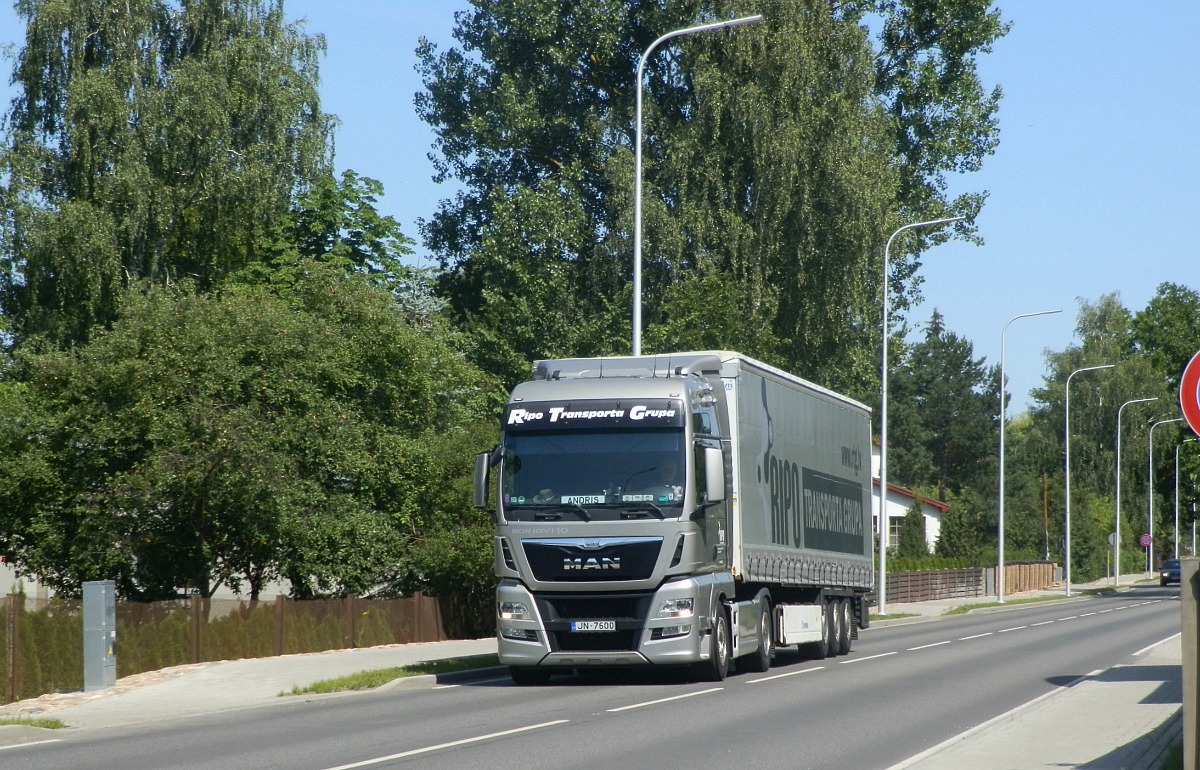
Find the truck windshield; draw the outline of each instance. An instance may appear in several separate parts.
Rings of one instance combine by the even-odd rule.
[[[513,520],[578,519],[662,518],[679,516],[684,497],[684,432],[678,428],[509,432],[505,440],[502,499],[506,517]]]

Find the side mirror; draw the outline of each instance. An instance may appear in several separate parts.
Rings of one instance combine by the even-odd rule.
[[[479,509],[486,509],[488,501],[488,487],[490,464],[492,452],[483,452],[476,455],[473,478],[473,505]]]
[[[704,447],[704,454],[706,489],[706,503],[722,502],[725,498],[724,469],[723,454],[720,449],[712,447]]]

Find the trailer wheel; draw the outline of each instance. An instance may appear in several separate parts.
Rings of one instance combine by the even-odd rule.
[[[713,619],[713,625],[710,636],[709,660],[696,663],[698,678],[706,681],[723,681],[728,673],[731,653],[728,622],[723,608],[718,607]]]
[[[837,600],[837,612],[839,616],[839,627],[838,654],[846,654],[851,651],[852,641],[852,630],[853,614],[850,607],[850,601],[844,597]]]
[[[760,605],[761,612],[758,630],[758,650],[746,658],[744,665],[748,671],[762,673],[769,670],[771,661],[773,639],[772,626],[769,603],[764,600]]]
[[[825,604],[826,626],[826,645],[828,649],[828,657],[833,657],[839,654],[840,648],[840,640],[842,633],[842,616],[838,609],[839,600],[833,597]]]
[[[548,683],[551,675],[550,672],[541,669],[515,666],[510,666],[510,676],[515,684],[521,686],[542,685]]]

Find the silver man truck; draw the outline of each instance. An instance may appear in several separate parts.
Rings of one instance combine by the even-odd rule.
[[[630,357],[537,361],[534,378],[514,388],[503,415],[500,444],[475,458],[474,503],[482,509],[494,504],[498,654],[518,685],[545,682],[553,673],[600,667],[689,666],[703,679],[724,680],[734,659],[742,670],[767,671],[777,647],[795,645],[816,659],[846,653],[868,619],[866,596],[874,584],[871,515],[870,412],[867,406],[736,352],[708,351]]]

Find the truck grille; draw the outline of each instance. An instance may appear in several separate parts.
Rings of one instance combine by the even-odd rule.
[[[540,581],[565,582],[629,581],[650,579],[662,547],[663,537],[642,537],[585,539],[581,538],[568,538],[521,541],[524,552],[535,578]]]
[[[545,623],[552,651],[569,652],[634,651],[653,601],[653,593],[638,593],[615,596],[594,597],[580,594],[539,596],[537,600],[539,611]],[[616,632],[571,632],[571,622],[575,620],[613,620],[616,624]]]

